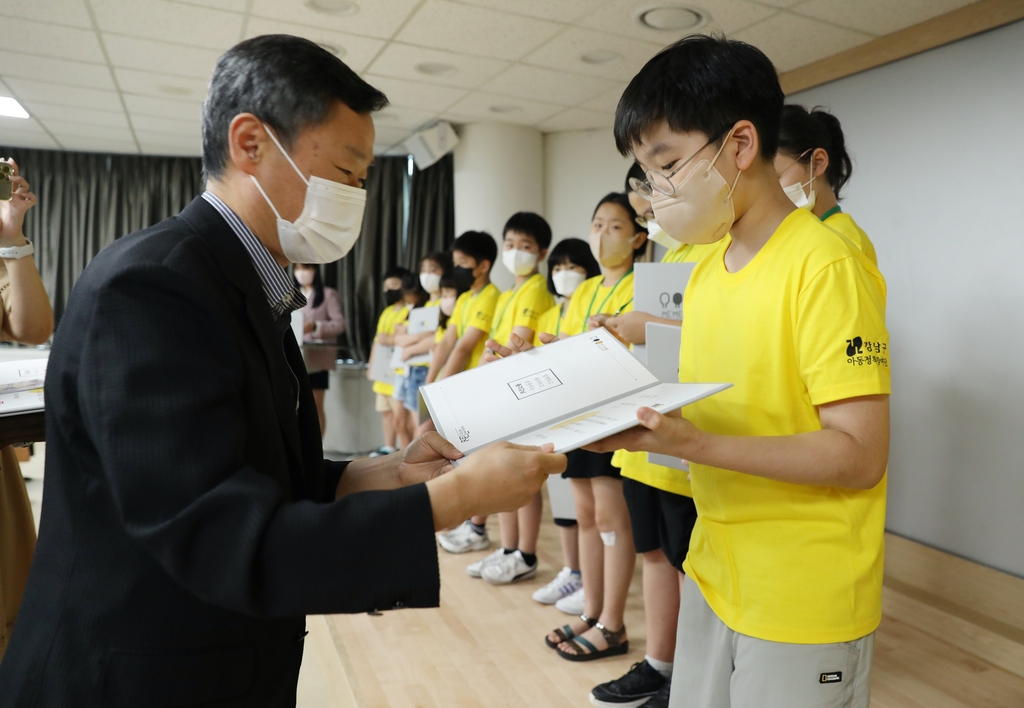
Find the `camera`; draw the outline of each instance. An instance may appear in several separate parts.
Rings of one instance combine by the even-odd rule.
[[[11,180],[14,174],[14,170],[13,166],[5,162],[0,162],[0,200],[9,201],[12,199],[12,190],[13,188]]]

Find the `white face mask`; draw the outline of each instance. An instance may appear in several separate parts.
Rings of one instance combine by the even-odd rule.
[[[587,278],[585,274],[572,270],[565,269],[553,274],[552,279],[556,292],[563,297],[570,297],[576,290]]]
[[[455,306],[457,298],[455,297],[446,297],[440,299],[440,308],[442,313],[446,316],[451,316]]]
[[[675,185],[674,194],[669,197],[656,191],[651,201],[657,221],[671,238],[682,244],[706,244],[718,241],[727,234],[735,219],[732,194],[742,172],[738,171],[735,181],[731,187],[714,166],[732,135],[730,130],[713,161],[701,160]]]
[[[422,286],[426,292],[432,295],[440,291],[440,284],[441,276],[434,273],[421,273],[419,277]]]
[[[660,245],[669,250],[673,250],[679,247],[679,242],[672,239],[653,219],[647,220],[648,237],[650,240]]]
[[[797,183],[784,188],[786,194],[797,208],[804,208],[808,210],[813,210],[816,202],[816,193],[813,187],[813,175],[812,173],[807,183]],[[804,187],[809,187],[810,194],[805,194]]]
[[[366,191],[314,176],[307,180],[281,145],[273,131],[265,126],[271,138],[302,180],[307,186],[303,211],[294,223],[283,219],[255,177],[251,178],[277,218],[278,234],[283,255],[294,263],[328,263],[336,261],[348,254],[359,237],[366,198]]]
[[[503,250],[502,257],[502,262],[505,268],[517,276],[523,276],[531,274],[536,266],[538,259],[538,254],[515,249]]]
[[[315,275],[314,271],[303,269],[296,269],[294,274],[297,282],[304,287],[310,287],[313,283]]]

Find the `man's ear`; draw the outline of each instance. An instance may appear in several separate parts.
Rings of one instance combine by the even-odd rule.
[[[760,140],[755,125],[748,120],[740,120],[733,129],[732,138],[736,144],[735,152],[737,168],[742,171],[748,169],[760,154]]]
[[[254,174],[266,148],[268,137],[261,121],[254,115],[250,113],[243,113],[238,115],[230,122],[228,138],[230,162],[241,171],[246,174]]]
[[[827,151],[822,148],[816,148],[812,153],[811,158],[812,176],[817,178],[825,175],[829,165],[829,157]]]

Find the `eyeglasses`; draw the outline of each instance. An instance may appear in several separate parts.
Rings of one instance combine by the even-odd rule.
[[[646,172],[647,180],[641,180],[635,177],[629,179],[630,187],[640,196],[649,201],[654,197],[655,192],[665,196],[672,196],[675,192],[675,187],[671,180],[678,173],[708,146],[719,139],[728,129],[721,130],[707,141],[702,147],[681,163],[667,175],[659,170],[651,169]]]

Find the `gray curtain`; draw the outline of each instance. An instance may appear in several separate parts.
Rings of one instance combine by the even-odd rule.
[[[58,323],[75,282],[92,257],[120,236],[145,228],[176,214],[203,190],[200,159],[69,152],[0,147],[0,156],[13,157],[38,198],[38,204],[26,216],[25,232],[37,251],[36,259]]]
[[[415,168],[412,176],[407,241],[404,257],[399,264],[414,270],[417,268],[419,259],[432,252],[444,252],[448,250],[455,236],[454,173],[454,156],[450,153],[433,165],[421,171]]]

